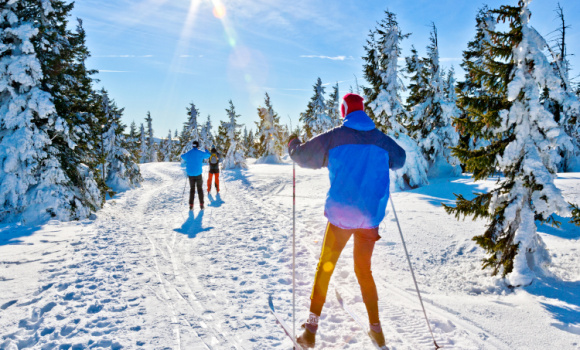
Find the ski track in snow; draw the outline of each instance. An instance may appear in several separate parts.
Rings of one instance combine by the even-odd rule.
[[[291,165],[251,165],[249,170],[223,171],[221,180],[222,196],[205,194],[206,210],[200,211],[196,199],[194,212],[187,212],[186,203],[189,190],[179,165],[173,162],[142,165],[143,187],[123,193],[108,201],[95,220],[67,223],[50,222],[30,237],[21,239],[27,256],[15,252],[10,261],[0,256],[0,288],[11,286],[10,294],[0,294],[0,349],[84,349],[88,348],[201,349],[289,349],[292,345],[269,313],[267,298],[272,293],[277,308],[287,324],[292,325],[292,190]],[[473,243],[434,225],[431,236],[421,237],[419,223],[427,215],[436,216],[431,222],[444,219],[446,224],[456,221],[440,211],[416,205],[417,198],[430,202],[436,195],[419,193],[394,193],[393,198],[401,207],[399,214],[426,307],[437,342],[446,349],[513,349],[525,344],[526,338],[515,344],[494,320],[509,314],[523,293],[508,293],[478,269],[482,252],[476,254]],[[373,259],[373,270],[379,293],[381,318],[389,348],[393,350],[434,348],[409,272],[390,211],[381,227]],[[326,224],[322,209],[328,184],[327,172],[297,169],[296,256],[296,333],[308,314],[309,296]],[[365,321],[366,312],[353,269],[351,240],[343,252],[332,278],[317,340],[317,349],[371,349],[370,340],[340,307],[334,296],[334,289],[338,287],[346,302]],[[482,223],[458,222],[457,230],[481,229]],[[36,271],[39,280],[25,279],[20,290],[17,281],[28,271]],[[51,244],[33,238],[42,234],[55,236]],[[482,300],[483,307],[465,296],[474,294]],[[560,342],[578,349],[578,343],[564,340]],[[0,242],[0,252],[8,251],[8,246]],[[579,262],[566,254],[571,265]],[[67,236],[59,241],[59,231]],[[470,283],[474,279],[488,284]],[[441,245],[442,236],[450,239]]]

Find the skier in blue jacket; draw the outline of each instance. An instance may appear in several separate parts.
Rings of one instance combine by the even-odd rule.
[[[186,172],[189,179],[190,185],[189,210],[192,210],[195,196],[195,189],[197,186],[197,190],[200,204],[200,209],[204,210],[204,196],[202,188],[203,179],[202,176],[202,170],[203,160],[208,159],[211,154],[207,150],[203,151],[198,149],[199,145],[199,141],[192,141],[193,148],[181,156],[185,164]]]
[[[328,223],[314,281],[311,297],[310,315],[306,323],[302,325],[304,332],[297,340],[303,347],[314,348],[318,322],[326,297],[329,282],[339,257],[350,237],[354,234],[354,267],[368,314],[370,326],[369,334],[379,346],[385,346],[385,341],[379,318],[377,289],[371,271],[371,258],[375,243],[380,238],[378,230],[379,225],[384,218],[389,194],[389,169],[400,169],[404,164],[406,155],[404,150],[392,139],[378,130],[371,119],[364,111],[363,98],[356,94],[349,93],[344,96],[340,111],[344,120],[343,125],[315,137],[304,144],[295,136],[290,139],[288,149],[291,158],[302,167],[316,169],[324,167],[329,169],[330,187],[327,196],[324,213]]]

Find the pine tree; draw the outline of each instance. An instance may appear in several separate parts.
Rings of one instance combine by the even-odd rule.
[[[103,89],[99,95],[102,108],[102,119],[104,122],[105,128],[102,135],[102,146],[101,150],[104,155],[104,174],[105,182],[110,190],[109,195],[137,187],[143,179],[141,176],[137,157],[129,151],[130,147],[130,141],[124,134],[125,127],[121,120],[123,109],[119,109],[116,105],[114,101],[110,100],[107,92]]]
[[[137,162],[138,163],[140,162],[139,141],[139,135],[137,131],[136,123],[133,121],[131,122],[129,134],[127,136],[127,147],[128,151],[132,154],[132,156]]]
[[[333,87],[333,92],[329,96],[328,100],[326,102],[327,110],[327,114],[330,118],[332,122],[333,127],[341,126],[342,122],[340,112],[340,104],[341,98],[339,94],[339,87],[338,82]]]
[[[175,145],[173,141],[172,136],[171,130],[169,130],[167,140],[166,148],[166,152],[164,161],[170,162],[174,161],[175,157]]]
[[[240,141],[240,131],[237,130],[243,125],[237,124],[237,119],[240,115],[237,115],[232,100],[229,101],[230,106],[226,111],[228,115],[229,122],[221,122],[220,128],[225,130],[228,143],[227,152],[223,162],[223,169],[247,168],[244,156],[245,151],[241,142]]]
[[[244,130],[242,136],[241,135],[243,145],[245,149],[245,154],[243,155],[247,158],[248,158],[249,146],[248,142],[247,144],[248,138],[248,134],[247,127],[244,127]]]
[[[86,218],[92,211],[97,210],[103,204],[102,190],[107,186],[98,184],[93,172],[95,161],[89,151],[94,141],[92,134],[94,123],[91,113],[95,107],[90,75],[95,72],[85,68],[85,61],[89,54],[85,44],[85,35],[80,20],[75,33],[67,28],[67,19],[73,5],[58,1],[30,1],[25,2],[1,1],[0,64],[0,107],[0,146],[3,150],[0,157],[2,164],[0,198],[7,210],[0,213],[0,220],[42,221],[51,217],[62,220]]]
[[[256,136],[259,140],[258,153],[260,157],[257,161],[257,163],[267,162],[268,163],[280,163],[281,161],[280,157],[283,150],[283,142],[281,138],[283,135],[282,129],[279,123],[279,117],[272,107],[269,95],[266,92],[265,97],[265,107],[259,107],[258,110],[259,122],[256,122],[257,130]]]
[[[227,128],[225,127],[226,123],[222,121],[220,121],[220,125],[218,126],[218,130],[217,134],[215,138],[215,143],[214,145],[219,153],[223,155],[226,154],[230,146],[230,141],[228,138]]]
[[[148,150],[147,143],[147,135],[145,131],[144,125],[142,122],[140,126],[139,141],[139,159],[140,163],[145,163],[149,162]]]
[[[566,42],[566,30],[570,28],[566,24],[564,14],[562,7],[558,4],[556,12],[561,22],[561,26],[555,31],[559,34],[556,40],[555,47],[551,47],[546,43],[541,43],[550,51],[552,58],[551,65],[559,82],[556,86],[547,87],[543,90],[542,99],[543,104],[549,112],[553,114],[556,122],[563,126],[567,134],[571,138],[573,146],[571,149],[561,149],[560,152],[562,159],[558,167],[559,171],[580,171],[580,103],[578,98],[574,93],[572,85],[569,78],[570,69],[570,64],[568,57]]]
[[[305,138],[310,139],[317,135],[329,130],[333,127],[333,122],[327,113],[327,109],[324,97],[324,87],[322,86],[322,82],[320,78],[318,78],[316,84],[313,86],[314,94],[308,104],[306,112],[301,113],[300,120],[304,124]]]
[[[146,134],[147,138],[146,143],[147,147],[146,151],[148,162],[158,162],[157,153],[157,145],[154,138],[154,131],[152,125],[152,118],[150,113],[148,110],[146,119],[147,125],[147,130]]]
[[[461,172],[458,161],[451,153],[451,148],[458,144],[459,136],[452,124],[454,118],[459,117],[460,113],[455,104],[446,98],[442,71],[439,60],[437,30],[433,23],[430,39],[430,44],[427,48],[427,57],[419,60],[415,50],[413,56],[407,60],[407,70],[413,74],[408,101],[408,107],[411,116],[409,127],[413,137],[417,140],[429,165],[428,175],[435,177],[442,175],[441,172],[457,175]],[[441,170],[446,167],[450,169]]]
[[[198,110],[193,102],[189,104],[191,105],[186,108],[188,119],[184,126],[182,134],[181,146],[182,148],[181,152],[184,153],[192,149],[192,141],[199,141],[201,146],[199,132],[198,123],[197,119],[199,114],[199,110]]]
[[[171,162],[173,158],[173,146],[171,130],[169,130],[168,134],[166,139],[162,140],[159,155],[159,159],[164,162]]]
[[[61,164],[53,155],[57,152],[51,144],[49,129],[54,128],[55,124],[64,125],[64,121],[57,116],[55,107],[48,92],[42,89],[43,74],[41,64],[31,41],[40,34],[31,18],[21,18],[19,3],[12,1],[2,0],[0,10],[0,166],[0,199],[3,209],[0,213],[0,220],[16,220],[22,217],[29,220],[34,220],[34,212],[46,217],[55,216],[64,219],[66,214],[59,211],[59,207],[69,207],[74,197]],[[56,200],[50,200],[50,191],[54,191]]]
[[[484,82],[476,78],[474,72],[481,70],[485,70],[484,59],[487,54],[485,50],[489,46],[490,38],[489,32],[495,31],[496,19],[487,6],[485,6],[478,11],[476,18],[476,34],[474,40],[470,41],[467,48],[463,53],[463,59],[461,65],[465,72],[464,80],[458,82],[456,91],[459,95],[459,98],[474,96],[481,97],[483,102],[485,98],[491,98],[493,93],[491,90],[486,88]],[[487,146],[490,143],[484,138],[476,138],[467,130],[462,127],[466,124],[463,120],[469,118],[470,121],[475,121],[477,118],[473,112],[460,103],[458,103],[460,114],[455,123],[460,133],[460,139],[457,147],[464,149],[475,149]],[[462,166],[465,171],[466,165],[462,163]]]
[[[559,34],[556,40],[555,47],[551,48],[548,44],[547,46],[553,56],[553,60],[552,64],[555,70],[562,82],[562,87],[567,91],[573,90],[569,78],[571,67],[568,56],[566,41],[566,30],[570,28],[566,23],[563,9],[558,2],[556,11],[557,15],[561,22],[561,26],[555,31]]]
[[[279,137],[281,149],[281,153],[282,155],[286,153],[287,153],[287,142],[290,136],[289,127],[286,125],[281,125],[280,135]]]
[[[206,123],[202,125],[200,133],[200,148],[203,149],[211,149],[214,144],[214,142],[211,130],[212,128],[211,120],[211,116],[209,114]]]
[[[255,137],[251,128],[246,138],[245,144],[247,149],[246,153],[247,157],[252,158],[256,158],[257,156]]]
[[[490,12],[499,20],[509,23],[509,31],[499,31],[483,28],[481,34],[489,36],[489,40],[480,40],[483,54],[475,60],[464,54],[464,63],[475,93],[467,93],[468,89],[460,89],[459,103],[462,109],[469,112],[468,118],[457,119],[460,129],[468,132],[475,138],[488,140],[488,145],[473,149],[463,146],[454,147],[454,152],[466,165],[467,170],[472,172],[475,180],[484,179],[499,172],[503,173],[495,188],[485,193],[478,193],[471,201],[458,194],[456,207],[446,206],[446,210],[457,217],[466,216],[480,217],[491,220],[485,232],[472,238],[490,254],[484,261],[484,267],[491,267],[494,275],[500,272],[510,286],[518,286],[530,284],[534,275],[533,270],[549,260],[543,241],[536,231],[536,220],[542,223],[556,223],[554,214],[567,216],[571,214],[567,204],[554,184],[557,164],[559,160],[558,145],[570,144],[569,137],[540,102],[540,93],[551,78],[545,74],[552,72],[539,44],[544,40],[528,25],[530,14],[527,0],[519,2],[518,6],[503,6]]]
[[[366,109],[369,115],[375,122],[378,129],[395,139],[400,146],[404,148],[407,154],[407,159],[404,167],[395,172],[396,177],[394,181],[398,188],[402,189],[407,187],[414,188],[427,184],[427,164],[416,141],[409,136],[409,132],[403,124],[404,120],[408,119],[407,112],[402,104],[400,96],[402,86],[398,71],[398,60],[401,50],[400,46],[402,41],[407,38],[410,34],[402,34],[399,27],[394,13],[386,11],[386,18],[380,22],[375,30],[370,32],[365,48],[366,52],[364,70],[364,76],[372,86],[363,88],[367,98],[366,102]]]
[[[179,134],[177,130],[177,128],[174,132],[172,142],[172,151],[171,160],[169,161],[176,162],[180,162],[181,160],[181,152],[180,154],[181,149],[180,145],[181,145],[179,138]]]
[[[52,143],[57,150],[57,155],[71,183],[75,187],[80,202],[94,210],[99,209],[103,204],[108,188],[98,168],[98,139],[102,131],[102,125],[97,115],[100,109],[98,94],[91,88],[94,80],[90,77],[98,72],[86,68],[86,61],[90,55],[86,42],[86,33],[79,18],[75,31],[68,30],[68,18],[74,4],[56,0],[42,1],[28,1],[23,12],[32,17],[38,26],[40,33],[35,44],[45,74],[43,85],[51,95],[58,115],[66,121],[68,132],[55,132],[51,137]]]

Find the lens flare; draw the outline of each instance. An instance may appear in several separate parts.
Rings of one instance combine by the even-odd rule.
[[[329,272],[333,270],[334,268],[334,264],[331,262],[327,262],[323,265],[323,269],[325,272]]]
[[[226,9],[224,5],[220,3],[216,2],[213,9],[213,14],[216,18],[221,19],[225,17],[226,13]]]

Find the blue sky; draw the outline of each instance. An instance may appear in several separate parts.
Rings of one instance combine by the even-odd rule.
[[[364,46],[368,32],[382,19],[387,8],[396,14],[403,33],[413,33],[403,44],[403,54],[408,55],[413,44],[422,56],[428,43],[431,21],[437,25],[442,66],[455,66],[458,80],[463,75],[459,67],[462,52],[475,33],[475,14],[484,3],[493,8],[518,1],[418,0],[176,0],[78,0],[72,15],[83,19],[88,38],[87,43],[92,55],[88,62],[88,67],[100,70],[98,87],[106,87],[119,106],[125,108],[124,121],[142,123],[148,110],[152,113],[156,137],[165,137],[169,130],[180,129],[187,118],[185,108],[193,101],[201,112],[201,121],[211,114],[214,132],[221,121],[226,119],[225,109],[231,98],[240,117],[239,122],[254,130],[258,106],[263,105],[265,91],[269,93],[274,107],[284,123],[296,123],[313,93],[312,86],[319,76],[328,86],[327,93],[331,92],[331,85],[339,81],[341,96],[355,85],[355,75],[361,85],[365,83],[362,73]],[[580,74],[580,17],[572,15],[580,12],[580,0],[562,0],[561,4],[570,28],[567,33],[567,44],[573,66],[572,77]],[[532,12],[531,25],[546,37],[560,24],[555,14],[556,0],[533,0],[530,6]]]

